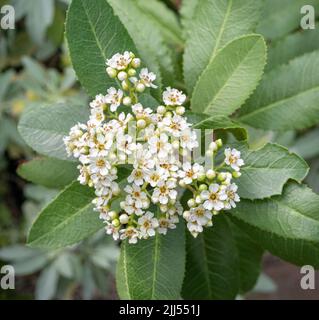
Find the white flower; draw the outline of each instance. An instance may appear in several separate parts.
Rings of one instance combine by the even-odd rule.
[[[97,131],[92,140],[91,139],[89,143],[90,151],[90,156],[93,157],[106,157],[108,154],[113,144],[113,140],[114,136],[113,133],[106,133],[106,134],[101,130],[101,132]]]
[[[114,240],[115,240],[115,241],[119,239],[119,233],[118,228],[114,227],[110,222],[105,228],[106,232],[108,235],[112,235]]]
[[[169,138],[168,137],[165,133],[163,133],[158,137],[159,136],[155,136],[149,139],[148,142],[150,148],[149,148],[152,154],[158,154],[156,155],[160,158],[166,158],[172,149],[172,145],[168,142]]]
[[[126,227],[128,228],[122,229],[120,231],[120,239],[123,240],[128,239],[128,241],[130,244],[134,244],[137,243],[139,237],[139,233],[137,229],[131,226]]]
[[[123,152],[127,155],[131,155],[134,151],[136,149],[136,145],[133,141],[133,137],[127,134],[126,135],[120,134],[118,134],[117,137],[117,148],[118,150]]]
[[[137,185],[143,185],[144,181],[145,180],[147,176],[147,172],[144,170],[137,168],[135,170],[134,168],[131,174],[127,179],[127,180],[129,183],[133,183],[133,182]]]
[[[97,95],[96,95],[95,99],[91,102],[90,103],[90,107],[93,109],[97,108],[101,108],[105,103],[105,96],[101,94]]]
[[[90,180],[90,176],[88,168],[85,166],[80,165],[76,168],[78,168],[80,172],[80,174],[77,180],[81,183],[80,184],[84,185],[88,184],[89,180]]]
[[[190,216],[189,220],[193,222],[196,221],[197,221],[197,223],[203,226],[204,226],[210,221],[212,217],[212,212],[206,209],[205,209],[203,205],[199,205],[201,206],[195,207],[190,209]]]
[[[87,126],[83,124],[78,123],[77,125],[73,126],[70,130],[69,136],[64,137],[63,140],[66,147],[67,152],[68,156],[74,155],[73,156],[77,158],[81,155],[82,148],[83,149],[86,145],[86,141],[84,136],[86,136]]]
[[[151,114],[153,113],[152,109],[148,108],[144,108],[139,102],[131,107],[132,109],[132,111],[135,115],[137,119],[146,119],[146,120],[151,118]]]
[[[225,152],[225,162],[226,164],[231,166],[235,171],[240,171],[240,167],[244,165],[244,161],[240,158],[241,156],[241,152],[235,149],[226,148],[224,154]]]
[[[107,90],[107,94],[108,93],[105,97],[105,102],[110,105],[110,108],[111,112],[115,112],[120,105],[123,97],[123,91],[119,89],[117,90],[113,87],[112,87]]]
[[[177,174],[180,165],[179,160],[173,155],[167,158],[159,159],[158,160],[157,166],[161,176],[165,177],[164,178],[169,176],[175,178],[179,177],[178,176],[178,172]]]
[[[184,130],[183,130],[180,135],[180,143],[181,147],[189,150],[190,151],[191,151],[199,146],[197,139],[196,133],[195,131],[188,128]]]
[[[130,52],[126,51],[125,50],[124,54],[117,53],[114,55],[113,55],[111,59],[106,60],[106,65],[114,69],[118,70],[122,70],[126,69],[132,60],[132,56]]]
[[[99,126],[105,119],[105,117],[104,112],[102,108],[95,108],[91,110],[90,122],[91,126]]]
[[[138,219],[137,223],[139,224],[140,228],[141,236],[144,238],[152,237],[155,236],[155,230],[158,226],[158,220],[155,218],[153,213],[148,211],[148,212],[145,213],[145,215]]]
[[[159,226],[157,230],[159,234],[163,234],[166,235],[168,229],[174,229],[176,228],[176,224],[173,222],[176,220],[169,218],[160,218],[159,221]]]
[[[182,93],[182,91],[169,87],[167,87],[163,94],[163,100],[166,106],[177,106],[181,105],[185,102],[186,98],[186,95]]]
[[[151,173],[147,176],[146,180],[152,187],[156,187],[161,180],[161,179],[166,180],[169,176],[170,175],[165,172],[163,174],[163,171],[159,169],[158,169],[151,171]]]
[[[229,210],[236,207],[236,202],[240,202],[240,198],[238,194],[237,195],[238,186],[234,183],[231,184],[225,187],[224,191],[227,196],[227,198],[225,202],[224,203],[225,209]]]
[[[144,149],[143,146],[144,145],[138,144],[136,150],[134,165],[133,165],[135,169],[140,169],[144,172],[145,176],[149,175],[150,173],[150,169],[153,169],[155,165],[155,162],[153,154],[149,151]]]
[[[127,185],[124,189],[124,191],[130,195],[135,202],[135,206],[138,208],[144,208],[144,209],[149,207],[149,200],[145,192],[141,190],[141,188],[135,184],[131,185]]]
[[[175,114],[173,117],[164,117],[161,123],[158,124],[159,127],[173,135],[175,137],[180,137],[182,131],[188,128],[188,125],[184,117],[180,116]]]
[[[133,118],[134,117],[130,114],[127,114],[127,115],[123,112],[119,114],[117,122],[117,129],[120,129],[125,130],[127,128],[128,124]]]
[[[129,195],[128,195],[125,200],[121,205],[122,209],[130,215],[134,214],[138,216],[140,216],[144,214],[144,212],[141,207],[137,207],[136,204],[138,203],[134,198]]]
[[[171,200],[176,200],[177,196],[177,191],[175,190],[176,186],[176,180],[174,179],[168,179],[167,181],[161,180],[158,184],[157,189],[156,187],[152,195],[152,201],[155,203],[166,204]]]
[[[90,158],[90,162],[88,166],[88,169],[91,175],[97,173],[103,176],[106,176],[111,168],[111,166],[109,162],[103,157],[92,157],[94,158]]]
[[[198,234],[202,232],[203,232],[203,226],[200,224],[199,224],[197,220],[193,220],[195,221],[190,221],[187,223],[187,227],[188,229],[194,237],[197,237]]]
[[[150,236],[155,236],[155,230],[159,225],[157,218],[154,218],[154,214],[150,212],[146,212],[146,214],[138,219],[138,224],[140,225],[140,229],[141,235],[143,238],[147,238]]]
[[[149,72],[147,68],[142,68],[139,75],[142,82],[146,87],[157,88],[157,86],[152,83],[156,80],[156,76],[153,72]]]
[[[206,201],[204,202],[203,207],[208,210],[212,210],[219,211],[223,209],[224,205],[223,201],[227,200],[227,195],[221,190],[220,189],[220,185],[216,184],[212,184],[209,186],[209,190],[202,191],[201,194],[201,198]]]
[[[195,180],[201,175],[204,174],[204,168],[200,165],[197,163],[196,163],[193,165],[190,164],[192,163],[187,162],[183,164],[183,170],[179,170],[178,175],[179,173],[179,176],[185,184],[190,184]]]

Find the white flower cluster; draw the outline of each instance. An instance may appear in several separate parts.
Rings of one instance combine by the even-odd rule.
[[[155,235],[155,233],[166,234],[169,229],[175,229],[181,215],[187,222],[187,227],[194,236],[203,231],[203,226],[212,226],[212,216],[222,210],[230,210],[239,200],[236,184],[231,179],[240,175],[239,170],[244,163],[238,150],[225,149],[225,161],[218,168],[205,171],[204,167],[197,163],[192,163],[191,158],[192,151],[198,147],[197,135],[184,115],[185,111],[184,104],[186,97],[181,91],[168,87],[163,94],[164,105],[158,106],[155,111],[138,103],[138,94],[148,88],[155,88],[156,75],[143,67],[136,78],[141,61],[130,51],[123,54],[118,53],[106,62],[108,75],[121,81],[121,89],[109,88],[106,95],[100,94],[90,103],[91,115],[87,124],[78,124],[71,128],[70,133],[64,140],[68,154],[73,156],[79,160],[79,183],[95,188],[96,197],[93,201],[96,209],[106,224],[106,232],[116,239],[128,239],[129,243],[135,243],[140,239],[146,239]],[[125,186],[119,186],[118,177],[119,166],[128,162],[131,169]],[[211,158],[215,156],[222,144],[219,140],[211,143],[207,153]],[[179,201],[186,188],[194,195],[188,200],[186,212]],[[129,133],[133,127],[135,135]],[[226,166],[229,170],[221,171]]]

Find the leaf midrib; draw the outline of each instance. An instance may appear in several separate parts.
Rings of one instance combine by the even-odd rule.
[[[298,93],[289,97],[279,100],[268,105],[259,107],[259,108],[251,112],[239,117],[238,119],[242,121],[244,118],[244,120],[251,117],[256,115],[257,114],[265,112],[265,110],[273,109],[274,108],[279,104],[279,105],[295,98],[301,96],[305,95],[313,91],[319,90],[319,86],[316,86],[314,87]]]
[[[40,241],[47,238],[49,236],[54,232],[61,229],[62,228],[72,219],[80,214],[84,211],[86,210],[92,205],[90,201],[89,203],[79,210],[76,211],[76,212],[65,219],[55,227],[48,232],[41,236],[29,242],[30,245],[35,244]],[[42,211],[39,215],[39,217],[40,217],[43,212]],[[43,210],[45,210],[49,207],[47,207]],[[54,198],[53,202],[55,200]],[[89,197],[88,198],[89,200]]]
[[[243,63],[244,63],[248,56],[254,49],[257,46],[258,42],[259,39],[258,39],[253,46],[249,49],[242,60],[240,61],[239,62],[234,69],[227,78],[224,84],[223,85],[214,96],[210,102],[209,102],[204,110],[204,112],[211,110],[211,106],[213,106],[213,105],[229,82],[229,78],[230,80],[232,77],[237,71]],[[208,69],[204,71],[208,71]]]
[[[270,200],[274,202],[275,203],[277,203],[278,207],[282,207],[288,209],[289,209],[289,215],[291,211],[293,215],[299,217],[300,219],[300,216],[307,220],[312,221],[314,221],[319,227],[319,221],[312,217],[307,216],[300,212],[296,209],[291,207],[286,203],[280,201],[274,198]],[[290,237],[285,234],[285,236],[276,232],[271,232],[270,230],[260,227],[260,226],[247,221],[235,214],[233,214],[234,217],[244,222],[249,225],[261,230],[265,232],[272,233],[282,238],[293,240],[297,240],[295,239],[313,242],[317,242],[314,240],[306,239],[302,238],[298,238]],[[267,216],[268,215],[272,213],[267,212]],[[318,237],[318,241],[319,243],[319,239]]]

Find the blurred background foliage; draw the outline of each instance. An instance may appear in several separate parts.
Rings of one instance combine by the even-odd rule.
[[[0,7],[6,4],[14,5],[16,14],[16,30],[0,30],[0,223],[0,264],[13,264],[17,275],[16,290],[0,291],[0,299],[90,299],[94,298],[109,299],[116,298],[113,277],[116,261],[119,251],[116,245],[101,233],[73,247],[56,251],[45,251],[33,249],[24,246],[29,227],[37,212],[56,195],[58,191],[30,184],[17,175],[16,170],[21,163],[34,157],[33,153],[24,143],[17,131],[16,124],[22,112],[31,106],[55,102],[88,101],[87,95],[81,90],[71,66],[64,37],[64,23],[69,0],[0,0]],[[266,0],[264,14],[257,31],[265,36],[269,46],[268,70],[306,53],[319,49],[319,21],[315,30],[300,30],[300,7],[304,1],[298,0]],[[311,169],[306,182],[319,193],[319,125],[303,131],[277,132],[258,130],[248,127],[250,144],[254,148],[258,148],[270,141],[280,143],[307,160]],[[269,293],[276,291],[276,286],[270,278],[262,274],[254,291]],[[178,0],[161,0],[177,14],[182,2]],[[167,44],[171,50],[180,51],[181,42],[174,49],[168,36]],[[273,16],[274,8],[285,13],[285,19],[280,15]]]

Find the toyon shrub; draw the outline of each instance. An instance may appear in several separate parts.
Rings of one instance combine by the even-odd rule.
[[[261,148],[252,148],[249,143],[247,127],[276,131],[306,129],[319,122],[319,71],[319,54],[315,51],[294,59],[289,51],[289,65],[276,60],[275,51],[270,51],[270,61],[266,67],[267,46],[263,36],[253,32],[260,32],[272,40],[276,37],[276,23],[262,14],[263,0],[225,0],[183,1],[179,17],[158,0],[72,0],[68,11],[66,34],[71,60],[79,81],[93,100],[82,104],[66,103],[30,107],[24,113],[19,125],[19,131],[27,143],[42,156],[20,166],[19,172],[26,180],[62,190],[58,196],[42,210],[31,228],[28,240],[29,246],[52,249],[73,245],[104,228],[122,248],[117,267],[116,282],[119,298],[127,299],[231,299],[252,289],[259,275],[262,256],[267,251],[293,264],[319,266],[319,196],[302,182],[309,172],[308,164],[301,158],[277,143],[261,143]],[[279,2],[267,1],[265,13]],[[285,33],[293,30],[289,24]]]

